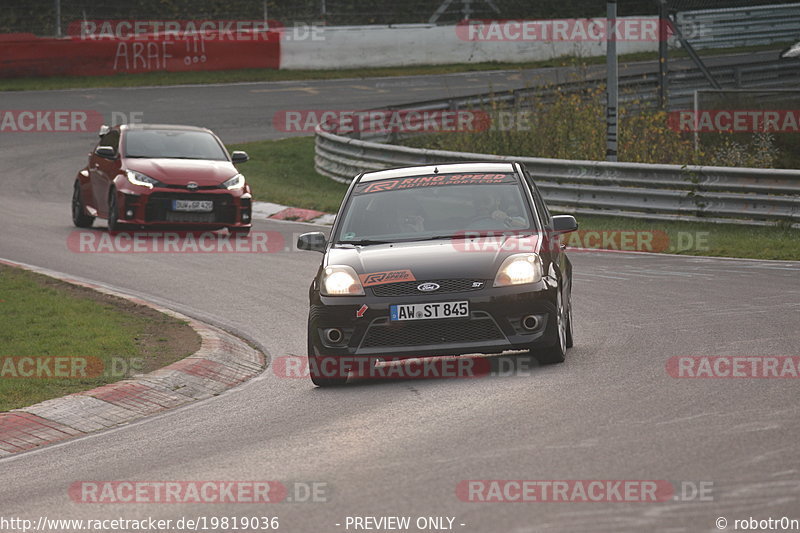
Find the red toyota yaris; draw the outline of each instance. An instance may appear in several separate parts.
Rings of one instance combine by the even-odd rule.
[[[216,135],[208,129],[187,126],[134,124],[109,127],[104,125],[99,132],[100,140],[89,157],[88,164],[76,177],[72,203],[72,218],[76,227],[91,227],[96,217],[107,219],[109,231],[120,231],[129,226],[173,226],[209,230],[227,228],[232,233],[248,234],[251,227],[251,189],[234,165],[249,160],[245,152],[235,151],[230,154]]]

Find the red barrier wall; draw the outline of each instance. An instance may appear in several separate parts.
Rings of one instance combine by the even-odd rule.
[[[280,65],[280,33],[273,31],[247,34],[240,39],[203,39],[199,38],[134,40],[63,38],[38,38],[29,34],[14,34],[0,35],[0,78],[71,75],[111,75],[119,73],[137,73],[157,71],[193,71],[256,68],[278,69]]]

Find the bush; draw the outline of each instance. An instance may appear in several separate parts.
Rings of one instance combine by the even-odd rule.
[[[491,126],[487,131],[429,134],[406,139],[402,144],[415,147],[514,156],[585,160],[604,160],[606,148],[605,87],[599,87],[570,92],[556,90],[554,96],[526,103],[524,109],[501,108],[495,102],[483,110],[492,118]],[[642,108],[639,102],[634,101],[622,107],[618,127],[618,161],[659,164],[688,164],[772,168],[781,155],[772,135],[761,133],[754,134],[744,141],[734,139],[731,134],[719,133],[712,137],[704,135],[701,150],[695,151],[693,134],[674,130],[668,126],[668,117],[665,111]]]

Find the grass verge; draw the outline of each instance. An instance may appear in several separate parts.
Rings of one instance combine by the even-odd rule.
[[[668,235],[668,244],[664,246],[664,239],[654,239],[654,250],[678,254],[765,259],[800,260],[800,231],[782,227],[763,227],[693,222],[646,220],[615,217],[577,215],[581,230],[591,230],[608,232],[619,231],[663,232]],[[230,149],[247,150],[252,159],[243,170],[253,188],[256,200],[272,202],[295,207],[309,208],[331,213],[337,211],[347,187],[318,174],[314,168],[314,137],[297,137],[273,141],[262,141],[231,146]]]
[[[547,60],[517,63],[495,62],[375,68],[361,68],[334,70],[295,70],[249,69],[214,71],[169,72],[163,71],[134,74],[119,74],[112,76],[83,76],[0,79],[0,91],[51,90],[81,88],[128,87],[256,82],[316,80],[446,74],[495,70],[520,70],[537,68],[605,64],[605,56],[592,57],[564,57]],[[704,56],[731,54],[783,48],[780,44],[702,51]],[[657,53],[644,52],[619,56],[620,63],[658,59]],[[684,50],[670,50],[670,59],[688,57]]]
[[[150,372],[190,355],[200,348],[200,337],[186,323],[146,307],[128,301],[27,271],[0,265],[0,412],[31,405],[49,399],[93,388],[123,379],[133,374]]]
[[[253,188],[255,200],[270,202],[291,206],[317,210],[329,213],[337,212],[348,185],[339,183],[320,175],[315,171],[314,160],[314,137],[293,137],[274,141],[261,141],[229,146],[229,150],[246,150],[251,159],[247,164],[240,168]]]

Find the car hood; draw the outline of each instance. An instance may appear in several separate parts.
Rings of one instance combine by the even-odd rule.
[[[184,185],[191,181],[195,182],[200,186],[207,186],[218,185],[233,176],[238,172],[231,162],[226,161],[177,159],[159,158],[152,159],[126,159],[125,164],[126,168],[140,172],[169,185]]]
[[[501,263],[506,257],[515,253],[539,252],[539,240],[537,235],[528,236],[502,236],[373,245],[365,246],[336,245],[328,251],[326,265],[346,265],[351,267],[359,274],[366,274],[404,270],[410,270],[415,280],[458,278],[493,279]]]

